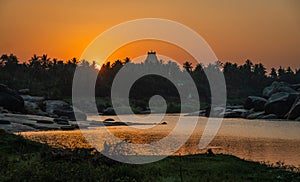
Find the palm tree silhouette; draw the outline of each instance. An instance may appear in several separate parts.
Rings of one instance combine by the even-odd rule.
[[[183,67],[186,71],[190,73],[191,72],[193,67],[192,68],[192,63],[187,61],[184,63],[183,62]]]

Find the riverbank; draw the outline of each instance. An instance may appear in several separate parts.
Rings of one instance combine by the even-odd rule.
[[[300,164],[299,150],[300,152],[300,123],[298,122],[256,120],[232,119],[224,119],[217,135],[207,148],[200,150],[198,146],[204,129],[207,123],[207,118],[201,117],[197,117],[199,120],[194,131],[185,143],[175,154],[189,155],[194,154],[204,153],[208,148],[212,148],[214,153],[223,154],[227,154],[237,156],[244,159],[256,161],[262,161],[275,164],[280,161],[288,165],[292,165],[298,167]],[[121,139],[134,143],[149,143],[160,140],[169,134],[175,127],[179,115],[166,115],[163,120],[169,123],[166,125],[159,125],[146,129],[133,128],[139,126],[134,126],[130,127],[126,126],[94,127],[87,129],[89,130],[59,131],[33,132],[22,132],[21,134],[25,137],[32,140],[48,144],[54,147],[67,148],[90,148],[91,146],[82,133],[83,132],[87,135],[95,135],[95,138],[107,138],[101,135],[105,132],[102,131],[107,129],[116,136]],[[183,117],[185,124],[189,126],[191,117]],[[101,120],[101,115],[88,119]],[[160,153],[169,146],[164,145],[162,151],[156,151]],[[181,137],[183,133],[179,133],[177,137]],[[97,146],[99,150],[102,150],[102,146]],[[117,120],[117,117],[111,116],[113,119]],[[178,140],[175,136],[174,141]],[[150,151],[142,151],[146,153]]]
[[[14,135],[0,130],[1,139],[0,152],[1,163],[0,170],[1,179],[5,181],[21,181],[25,179],[29,181],[98,181],[180,181],[181,178],[185,181],[243,181],[247,180],[254,181],[300,181],[300,173],[288,171],[284,166],[271,166],[255,162],[246,161],[233,156],[225,155],[211,155],[203,154],[199,155],[177,156],[172,156],[157,162],[138,166],[129,164],[118,163],[109,159],[92,149],[73,149],[75,150],[56,148],[51,148],[50,146],[24,139],[23,137]]]

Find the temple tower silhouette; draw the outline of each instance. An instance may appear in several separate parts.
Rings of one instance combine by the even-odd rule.
[[[147,57],[145,61],[145,63],[149,63],[154,64],[159,62],[158,57],[157,59],[156,52],[154,51],[149,51]]]

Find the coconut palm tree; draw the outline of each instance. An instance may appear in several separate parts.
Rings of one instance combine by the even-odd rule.
[[[192,68],[192,63],[187,61],[184,63],[183,62],[183,67],[186,71],[190,73],[191,72],[193,67]]]

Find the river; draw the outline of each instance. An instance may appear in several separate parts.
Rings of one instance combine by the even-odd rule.
[[[173,155],[182,155],[202,153],[206,152],[208,148],[212,149],[214,153],[220,153],[233,155],[248,160],[257,161],[261,161],[274,164],[279,161],[287,165],[300,166],[300,122],[282,121],[256,120],[234,119],[223,119],[221,126],[217,134],[209,145],[203,149],[199,149],[199,140],[207,123],[207,118],[194,116],[183,116],[184,125],[172,139],[177,142],[182,136],[189,135],[185,129],[194,124],[191,120],[197,119],[198,121],[193,132],[186,142]],[[177,124],[180,115],[176,114],[169,114],[164,116],[163,121],[167,121],[167,125],[150,125],[157,122],[155,114],[153,120],[144,125],[122,126],[114,126],[95,128],[91,128],[88,130],[81,130],[85,133],[91,134],[94,138],[104,131],[109,131],[119,138],[134,143],[143,144],[158,141],[168,136]],[[81,131],[77,130],[75,131],[57,131],[35,132],[24,132],[21,134],[30,139],[46,143],[58,147],[67,147],[71,148],[78,147],[92,147],[89,143],[83,136]],[[90,120],[100,121],[106,118],[112,118],[117,121],[120,119],[116,116],[95,116],[87,118]],[[158,153],[165,151],[168,146],[164,145]],[[126,119],[130,120],[133,117],[127,114]],[[148,154],[147,151],[142,151],[144,154]],[[102,136],[99,138],[107,138]]]

